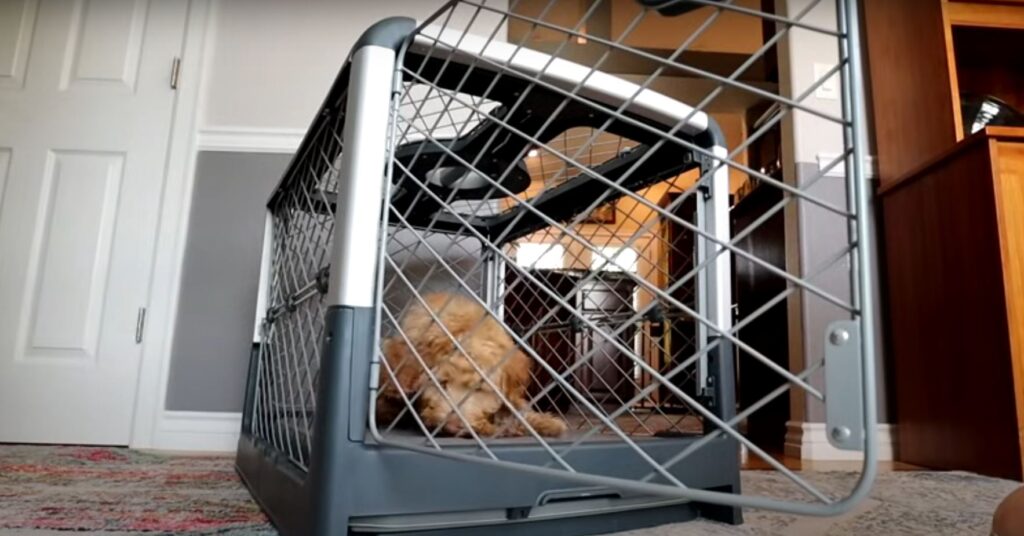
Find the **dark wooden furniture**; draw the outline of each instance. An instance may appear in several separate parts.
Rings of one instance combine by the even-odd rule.
[[[863,7],[873,125],[879,173],[879,228],[883,258],[881,283],[885,302],[886,359],[897,434],[897,459],[926,467],[967,470],[1021,479],[1024,429],[1024,375],[1021,371],[1024,290],[1021,286],[1024,225],[1021,193],[1024,164],[1024,131],[994,128],[972,135],[972,125],[963,125],[960,107],[962,94],[992,95],[1018,108],[1024,107],[1024,3],[1020,0],[980,1],[928,0],[865,0]]]
[[[692,231],[666,218],[661,224],[659,239],[664,247],[664,272],[667,277],[663,285],[674,288],[671,296],[691,309],[696,307],[696,278],[692,275],[696,258],[696,245]],[[677,310],[662,322],[651,326],[661,328],[665,355],[658,365],[663,373],[672,370],[697,352],[697,324],[692,317],[681,314]],[[673,206],[672,214],[685,221],[696,222],[696,196],[691,196],[677,204],[679,193],[669,193],[660,202],[662,208]],[[671,383],[683,392],[693,396],[701,395],[697,374],[697,368],[694,364],[672,378]],[[656,393],[659,404],[665,407],[688,408],[687,404],[663,384]],[[679,284],[680,279],[689,276],[688,282]]]
[[[742,320],[787,289],[788,281],[764,266],[736,254],[733,258],[734,280],[734,297],[738,322]],[[781,301],[742,327],[738,334],[739,338],[783,368],[789,368],[788,315],[785,301]],[[737,367],[738,388],[737,398],[739,412],[748,408],[785,383],[785,379],[744,350],[738,350]],[[747,418],[745,434],[760,446],[779,451],[783,450],[787,422],[790,418],[789,396],[779,396]],[[785,269],[785,220],[783,212],[779,212],[760,225],[737,244],[739,248],[781,269]],[[774,187],[766,185],[755,188],[738,202],[730,212],[732,235],[737,235],[783,199],[783,191]]]
[[[959,121],[954,94],[955,88],[951,86],[949,64],[945,53],[947,40],[943,4],[940,0],[865,0],[863,5],[865,37],[872,104],[874,112],[873,122],[879,177],[883,185],[906,173],[919,164],[956,143]]]
[[[928,163],[883,187],[880,193],[888,288],[889,341],[897,409],[900,461],[928,467],[966,470],[1018,480],[1024,477],[1024,129],[991,128],[971,136]]]
[[[633,367],[632,361],[604,336],[580,323],[574,328],[575,310],[604,329],[611,331],[633,313],[633,296],[636,285],[630,278],[608,273],[588,282],[581,282],[582,274],[557,270],[535,270],[530,273],[544,288],[510,268],[506,273],[505,318],[511,328],[518,333],[536,332],[529,338],[530,347],[558,373],[562,373],[584,356],[594,352],[586,365],[578,367],[569,377],[574,387],[589,396],[593,402],[616,408],[636,394],[636,383],[630,377]],[[549,389],[538,403],[539,409],[567,411],[573,404],[566,389]],[[549,372],[542,367],[534,367],[535,381],[530,385],[533,396],[553,381]],[[626,327],[617,338],[627,348],[632,346],[636,331],[634,327]],[[552,294],[573,304],[572,310],[562,307]],[[546,318],[538,328],[538,322]]]
[[[960,113],[961,93],[992,94],[1012,104],[1024,106],[1020,82],[1024,82],[1020,51],[1024,44],[1024,0],[1003,0],[995,2],[931,0],[864,0],[863,10],[868,73],[880,181],[882,185],[901,177],[927,160],[948,149],[966,136]]]
[[[553,293],[546,292],[530,279],[521,276],[518,271],[510,268],[506,271],[505,320],[516,333],[524,334],[534,328],[542,318],[552,311],[551,318],[543,323],[549,327],[540,329],[528,340],[531,347],[558,373],[564,372],[576,359],[576,345],[574,336],[567,330],[561,327],[567,325],[572,317],[572,312],[558,304],[552,293],[562,298],[569,296],[578,283],[578,276],[560,271],[542,270],[530,271],[533,276]],[[573,405],[565,389],[551,389],[538,402],[538,409],[547,411],[554,410],[566,411]],[[553,381],[550,373],[542,367],[535,366],[533,372],[536,379],[531,384],[531,397]]]
[[[595,401],[607,407],[617,408],[636,395],[636,383],[631,377],[633,370],[633,361],[613,344],[607,336],[592,329],[586,328],[579,331],[579,356],[593,354],[587,367],[582,367],[579,375],[581,386]],[[633,297],[636,284],[628,277],[617,278],[609,273],[581,285],[579,300],[581,314],[607,333],[620,328],[622,321],[634,312]],[[636,326],[627,326],[615,338],[619,344],[628,348],[632,347]]]

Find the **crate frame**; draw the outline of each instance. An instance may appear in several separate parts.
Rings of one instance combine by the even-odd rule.
[[[330,305],[324,317],[323,357],[319,374],[315,417],[306,470],[273,445],[252,433],[260,361],[258,355],[251,359],[237,465],[245,483],[284,534],[339,534],[357,532],[435,533],[442,526],[445,534],[495,534],[496,525],[503,523],[501,534],[535,533],[539,524],[561,533],[585,534],[608,530],[609,523],[621,530],[704,516],[734,523],[741,522],[740,507],[768,508],[808,515],[830,515],[847,510],[866,494],[874,475],[874,426],[864,426],[865,468],[859,484],[848,497],[820,508],[739,494],[739,445],[735,438],[715,437],[716,446],[700,450],[672,471],[690,486],[674,492],[655,485],[599,475],[605,457],[615,453],[593,449],[584,455],[594,474],[558,474],[538,462],[546,455],[541,447],[497,446],[513,462],[485,459],[453,448],[446,451],[395,443],[377,432],[372,411],[378,364],[377,356],[380,265],[365,262],[365,252],[382,254],[383,234],[365,233],[366,222],[378,222],[390,180],[390,165],[379,181],[340,180],[332,269],[323,282]],[[302,172],[303,152],[326,126],[344,117],[347,143],[340,165],[339,177],[374,176],[373,163],[389,159],[388,127],[395,122],[391,96],[398,92],[401,59],[410,45],[408,37],[423,28],[407,18],[393,18],[371,27],[358,41],[326,99],[321,111],[269,205],[273,206],[287,182]],[[873,326],[871,304],[861,304],[857,323],[834,328],[850,330],[858,338],[863,391],[860,410],[865,423],[874,423]],[[860,57],[857,42],[856,2],[840,2],[845,31],[854,45],[847,44],[844,112],[855,118],[863,117],[864,105],[860,92]],[[734,377],[730,342],[721,339],[703,371],[717,387],[714,416],[724,423],[735,418],[732,386]],[[858,120],[851,121],[846,134],[857,140],[845,163],[851,175],[850,192],[859,215],[870,212],[862,168],[864,133]],[[709,122],[706,155],[696,155],[703,175],[725,169],[716,160],[727,156],[714,122]],[[870,235],[865,217],[852,222],[861,251],[870,251]],[[543,503],[539,498],[555,493],[578,498],[573,510]],[[665,457],[704,438],[686,438],[664,443]],[[728,291],[718,294],[720,326],[728,324]],[[870,270],[859,270],[853,282],[862,289],[873,286]],[[348,136],[350,125],[378,124],[378,130]],[[488,286],[489,300],[500,293],[499,278],[493,276]],[[400,480],[432,483],[414,490],[396,485]],[[505,485],[499,489],[488,488],[487,483],[501,480]],[[384,64],[393,77],[376,76]],[[608,488],[616,490],[617,497],[602,496]],[[393,118],[387,123],[379,122],[382,112]],[[724,215],[711,209],[712,219]],[[729,242],[728,231],[718,239]],[[601,512],[613,506],[617,513]]]

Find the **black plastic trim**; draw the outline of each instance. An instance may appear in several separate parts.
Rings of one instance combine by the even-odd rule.
[[[643,6],[657,10],[661,15],[668,16],[678,16],[700,8],[705,6],[705,4],[694,3],[687,0],[637,0]]]

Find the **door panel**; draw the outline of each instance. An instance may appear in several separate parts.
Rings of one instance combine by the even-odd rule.
[[[0,441],[96,444],[128,444],[142,347],[136,340],[136,318],[148,300],[149,280],[174,99],[169,79],[172,60],[181,53],[188,2],[155,2],[144,0],[41,0],[4,3],[0,10],[0,139],[0,303]]]
[[[106,0],[100,1],[78,0],[73,7],[75,11],[69,36],[67,51],[64,61],[65,69],[62,87],[95,85],[111,89],[133,91],[136,83],[148,2],[144,0]]]
[[[0,87],[20,87],[23,82],[28,51],[32,37],[36,14],[36,0],[8,0],[0,3]]]
[[[31,289],[31,295],[25,302],[29,309],[23,317],[32,318],[25,357],[73,357],[95,359],[96,353],[116,206],[124,159],[124,154],[62,152],[51,153],[43,181],[45,191],[39,211],[41,241],[33,250],[29,263],[36,268],[29,273],[36,280],[26,288]]]

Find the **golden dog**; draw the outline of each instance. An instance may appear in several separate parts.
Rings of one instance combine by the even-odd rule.
[[[417,301],[400,320],[400,328],[405,337],[396,335],[382,341],[383,356],[396,376],[397,386],[382,366],[380,373],[381,398],[378,402],[377,419],[384,423],[393,418],[404,404],[399,389],[410,396],[422,388],[423,392],[417,403],[417,410],[426,425],[431,428],[441,426],[445,433],[457,436],[470,435],[463,422],[453,409],[452,404],[456,405],[474,432],[483,437],[527,435],[526,429],[511,411],[517,412],[540,436],[557,437],[566,431],[566,423],[553,415],[534,411],[528,407],[526,396],[531,377],[532,360],[518,349],[506,330],[487,310],[467,297],[458,294],[432,293],[422,297],[430,311]],[[427,375],[417,355],[436,378],[437,384]],[[494,388],[498,389],[512,407],[504,405]],[[478,372],[486,372],[489,384]],[[465,352],[456,347],[455,339]]]

